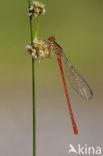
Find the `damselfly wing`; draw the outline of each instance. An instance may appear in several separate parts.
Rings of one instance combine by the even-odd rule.
[[[92,90],[91,89],[86,81],[82,78],[78,72],[71,63],[64,53],[62,53],[61,56],[62,60],[63,60],[66,73],[67,77],[68,80],[71,85],[76,92],[86,101],[92,100],[91,99],[93,96]]]
[[[52,42],[52,46],[57,56],[61,57],[63,62],[64,62],[65,69],[68,81],[71,85],[74,90],[86,101],[90,101],[88,100],[92,99],[93,95],[93,93],[87,82],[86,82],[74,67],[64,53],[63,50],[59,44],[55,41],[55,37],[54,36],[50,36],[52,37],[49,37],[49,42],[50,40]]]

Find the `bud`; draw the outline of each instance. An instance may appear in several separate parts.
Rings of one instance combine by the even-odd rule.
[[[45,12],[46,12],[44,4],[41,3],[37,1],[33,1],[33,5],[30,7],[29,12],[29,16],[32,16],[34,13],[35,17],[36,17],[40,15],[40,14],[44,14],[45,16]]]
[[[50,50],[50,45],[48,41],[36,39],[33,44],[28,45],[26,48],[29,53],[34,59],[38,59],[49,58],[50,56],[49,57],[50,52],[51,48]]]

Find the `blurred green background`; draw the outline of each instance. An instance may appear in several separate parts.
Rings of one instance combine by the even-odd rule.
[[[55,0],[49,1],[41,0],[46,6],[46,15],[41,17],[40,21],[39,38],[44,39],[48,39],[48,36],[55,35],[57,41],[63,48],[65,53],[84,78],[87,80],[94,92],[94,97],[92,101],[88,103],[83,102],[74,92],[71,88],[69,90],[71,102],[77,123],[79,130],[78,136],[73,136],[72,127],[69,115],[65,96],[60,73],[55,54],[54,53],[52,59],[45,59],[40,62],[36,61],[35,66],[36,88],[37,121],[37,156],[52,155],[68,155],[69,144],[76,146],[79,144],[84,145],[84,144],[103,147],[103,132],[102,134],[103,127],[102,123],[103,113],[102,115],[103,105],[102,103],[103,99],[102,95],[103,89],[103,13],[103,0]],[[31,66],[31,58],[25,49],[26,45],[30,44],[30,35],[28,11],[28,0],[16,1],[11,0],[9,1],[1,1],[0,4],[0,42],[1,46],[0,61],[0,131],[0,155],[5,156],[5,155],[12,156],[32,156],[32,89]]]

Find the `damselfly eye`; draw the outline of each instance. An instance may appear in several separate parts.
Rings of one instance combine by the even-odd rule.
[[[53,36],[52,36],[47,39],[50,41],[55,41],[55,37]]]

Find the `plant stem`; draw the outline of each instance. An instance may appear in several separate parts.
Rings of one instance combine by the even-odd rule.
[[[41,15],[38,15],[37,20],[35,31],[34,40],[35,41],[38,35],[39,26],[40,16]]]
[[[32,90],[33,104],[33,156],[36,156],[36,112],[35,99],[35,69],[34,64],[35,66],[34,58],[32,58]]]
[[[35,62],[33,57],[32,60],[32,85],[33,89],[32,87],[33,91],[33,156],[36,156],[36,111],[35,98]],[[40,17],[38,15],[37,20],[35,31],[34,40],[37,38],[39,27],[39,21]]]
[[[31,45],[33,42],[33,34],[32,21],[32,16],[29,16],[30,20],[30,28],[31,40]],[[28,3],[30,9],[31,3],[30,5],[30,0],[28,0]]]
[[[32,96],[33,100],[32,98],[33,102],[33,156],[36,156],[36,114],[35,111],[36,113],[35,108],[35,78],[34,63],[34,58],[32,58]],[[33,44],[33,33],[32,20],[32,16],[30,16],[30,28],[31,40],[31,44]],[[30,5],[30,0],[28,0],[29,7],[30,9],[31,3]]]
[[[34,58],[32,58],[32,90],[33,104],[33,156],[36,156],[36,113],[35,98],[35,65],[34,67],[35,63]],[[40,15],[39,17],[38,15],[37,20],[35,31],[34,40],[36,39],[38,34],[39,25]],[[31,44],[33,44],[33,31],[32,20],[32,16],[30,16],[30,26],[31,40]],[[28,0],[28,3],[30,9],[31,3],[30,5],[30,0]]]

